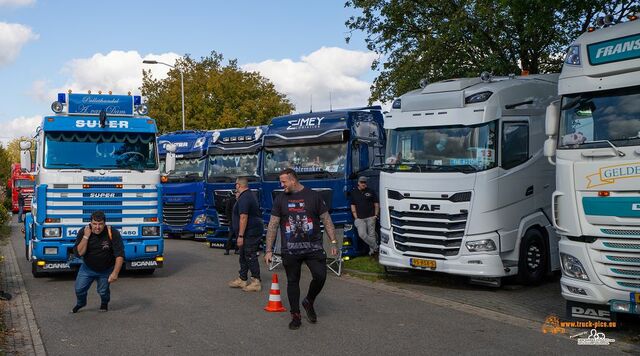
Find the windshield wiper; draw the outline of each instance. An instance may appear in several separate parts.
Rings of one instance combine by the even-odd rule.
[[[610,145],[612,149],[616,152],[619,157],[623,157],[627,155],[626,154],[620,150],[609,140],[598,140],[594,141],[587,141],[582,144],[606,143]],[[599,156],[601,155],[583,152],[582,155],[586,157],[592,157]]]
[[[467,174],[470,173],[477,172],[478,170],[477,168],[471,165],[465,164],[467,165],[461,165],[445,166],[441,166],[442,170],[449,169],[455,171],[456,171]]]
[[[129,166],[121,166],[117,168],[122,169],[127,169],[134,170],[140,172],[144,172],[144,169],[140,168],[136,168],[136,167],[132,165],[127,165]]]
[[[332,178],[336,178],[339,176],[336,174],[328,171],[322,170],[324,171],[314,172],[313,178],[320,178],[327,177]]]

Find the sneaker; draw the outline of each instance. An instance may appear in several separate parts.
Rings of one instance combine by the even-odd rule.
[[[289,324],[289,329],[294,330],[296,330],[300,328],[301,324],[301,317],[300,313],[291,313],[292,319],[290,323]]]
[[[107,312],[108,310],[108,304],[104,303],[102,303],[99,310],[101,312]]]
[[[73,307],[72,312],[73,313],[77,313],[80,309],[84,307],[84,306],[77,305]]]
[[[317,321],[317,316],[312,303],[306,298],[302,301],[302,305],[306,312],[308,320],[312,323],[316,323]]]
[[[247,286],[247,281],[245,280],[243,280],[239,277],[236,278],[228,283],[228,286],[232,288],[243,288]]]
[[[250,292],[260,292],[262,288],[261,287],[261,282],[259,279],[251,277],[251,282],[245,286],[243,287],[243,291]]]

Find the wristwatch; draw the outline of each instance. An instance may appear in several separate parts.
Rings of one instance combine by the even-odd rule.
[[[333,240],[332,239],[331,244],[337,244],[338,241],[337,240]]]
[[[238,235],[238,238],[242,238],[245,236],[243,235]]]

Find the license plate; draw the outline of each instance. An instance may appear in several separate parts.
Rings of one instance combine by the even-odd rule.
[[[411,266],[416,267],[421,267],[425,268],[436,269],[437,264],[435,260],[423,259],[419,259],[412,258],[410,261]]]
[[[640,305],[640,292],[631,292],[630,294],[630,298],[631,302],[633,302],[639,305]]]

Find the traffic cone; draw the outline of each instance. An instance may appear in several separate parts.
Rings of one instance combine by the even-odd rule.
[[[264,310],[270,312],[282,312],[286,311],[282,303],[280,294],[280,290],[278,282],[278,276],[274,273],[272,276],[272,283],[269,295],[268,303]]]

